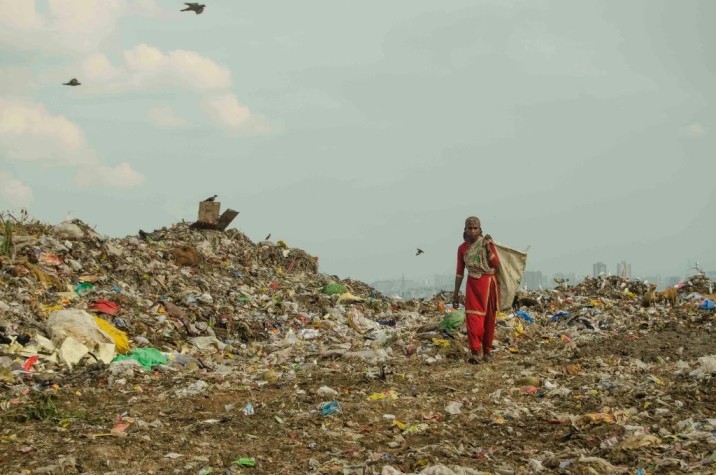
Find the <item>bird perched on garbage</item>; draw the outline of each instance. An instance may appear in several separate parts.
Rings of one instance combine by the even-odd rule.
[[[417,248],[416,256],[420,255],[421,254],[425,252],[419,248]]]
[[[215,194],[215,195],[204,200],[204,202],[214,202],[218,195]]]
[[[265,238],[264,240],[266,241],[270,239],[271,235],[270,232]]]
[[[557,285],[557,287],[565,289],[567,288],[567,282],[570,280],[568,279],[555,278],[557,277],[553,278],[554,281]]]
[[[186,8],[181,10],[182,12],[185,11],[194,11],[197,15],[202,13],[203,12],[206,5],[192,2],[188,3],[183,3],[187,6]]]
[[[148,242],[151,240],[155,239],[155,237],[152,233],[148,233],[141,229],[139,229],[138,234],[140,238],[141,239]]]
[[[78,86],[82,84],[75,78],[72,78],[71,80],[66,83],[63,83],[63,85],[70,86]]]

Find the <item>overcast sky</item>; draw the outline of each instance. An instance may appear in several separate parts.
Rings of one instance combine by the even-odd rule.
[[[161,0],[0,0],[0,209],[28,208],[32,216],[52,224],[62,221],[68,212],[113,237],[195,220],[199,201],[216,193],[223,206],[241,212],[232,224],[257,242],[268,234],[320,257],[320,271],[365,281],[402,276],[419,277],[452,272],[465,217],[476,214],[494,239],[520,250],[529,247],[528,270],[590,274],[593,262],[604,261],[612,273],[623,258],[632,264],[633,274],[683,274],[696,260],[707,271],[716,270],[715,55],[716,0],[545,1],[535,0],[321,0],[258,2],[207,0],[205,13],[180,12],[182,1]],[[83,84],[75,88],[61,85],[74,77]]]

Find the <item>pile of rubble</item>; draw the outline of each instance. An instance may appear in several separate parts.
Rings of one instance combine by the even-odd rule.
[[[468,473],[629,473],[709,471],[716,465],[716,398],[715,394],[716,352],[713,347],[713,282],[698,274],[678,286],[676,305],[644,298],[653,288],[641,282],[605,276],[543,292],[519,292],[511,312],[499,314],[494,362],[480,367],[467,366],[464,325],[444,324],[451,315],[449,291],[427,300],[393,301],[362,282],[321,274],[315,257],[282,241],[253,242],[239,231],[195,230],[185,223],[121,239],[110,239],[77,220],[53,226],[27,220],[3,223],[0,262],[0,465],[5,473],[323,473],[327,474]]]

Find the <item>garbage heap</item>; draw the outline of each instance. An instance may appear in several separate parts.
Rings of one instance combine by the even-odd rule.
[[[114,327],[138,345],[177,349],[188,341],[237,346],[291,331],[318,335],[324,316],[333,316],[337,305],[361,302],[371,315],[387,307],[383,294],[361,282],[318,273],[318,260],[301,249],[291,248],[283,241],[254,243],[237,229],[227,231],[193,230],[185,223],[121,239],[109,239],[78,220],[50,226],[35,222],[14,226],[10,251],[0,258],[0,322],[4,339],[22,344],[48,331],[48,318],[56,311],[71,309],[77,314],[90,313]],[[355,310],[354,321],[363,322],[363,313]],[[44,350],[51,350],[51,343],[43,340]]]
[[[451,292],[440,292],[431,299],[392,301],[362,282],[319,273],[317,258],[282,241],[255,243],[239,231],[192,230],[187,222],[121,239],[107,238],[77,219],[54,226],[28,220],[3,224],[0,251],[0,435],[0,460],[6,473],[296,473],[344,474],[605,473],[709,472],[716,462],[716,414],[713,281],[696,274],[662,296],[646,283],[614,277],[590,278],[576,286],[563,285],[550,291],[519,292],[511,309],[498,314],[493,362],[468,366],[464,313],[450,308]]]

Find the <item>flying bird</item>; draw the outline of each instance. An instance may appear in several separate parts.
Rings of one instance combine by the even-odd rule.
[[[424,251],[418,248],[417,249],[416,256],[420,255],[420,254],[424,253]]]
[[[70,86],[78,86],[82,84],[75,78],[72,78],[71,80],[66,83],[63,83],[63,85]]]
[[[271,235],[270,232],[265,238],[264,240],[266,241],[270,239]]]
[[[186,3],[184,4],[188,7],[180,11],[194,11],[197,15],[202,13],[203,12],[206,5],[197,3],[189,2],[191,3]]]
[[[204,200],[204,202],[214,202],[218,195],[215,194],[215,195]]]

